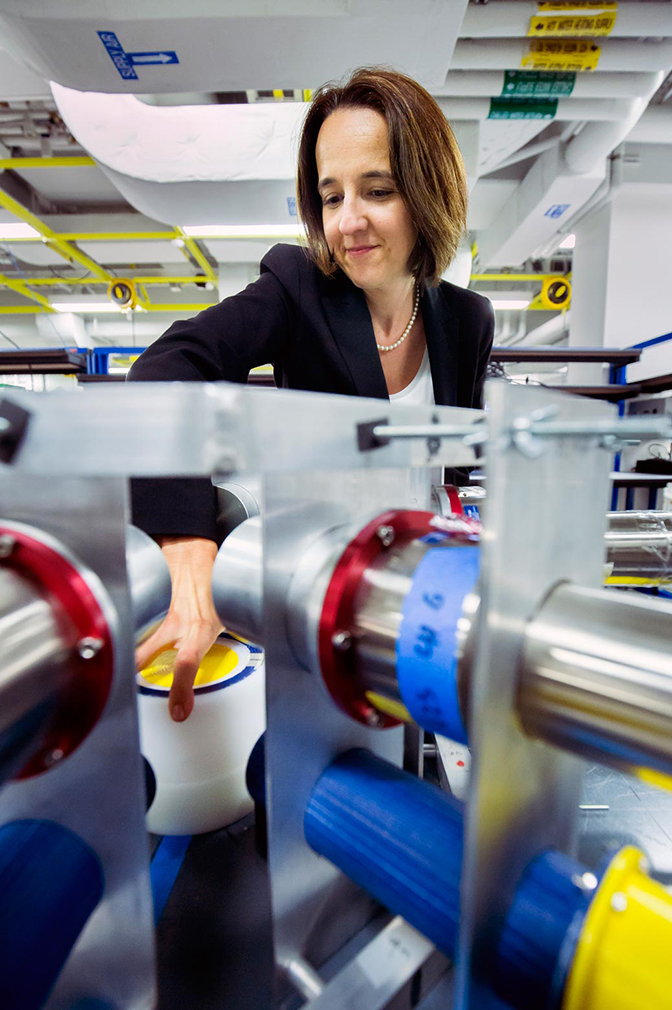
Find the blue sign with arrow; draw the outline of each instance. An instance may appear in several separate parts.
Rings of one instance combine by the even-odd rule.
[[[137,65],[168,64],[178,64],[179,60],[175,51],[158,51],[156,52],[135,52],[126,54],[132,64]]]
[[[179,60],[175,51],[167,50],[129,53],[124,50],[115,33],[110,31],[98,31],[98,35],[122,78],[129,80],[139,80],[134,68],[136,66],[179,64]]]

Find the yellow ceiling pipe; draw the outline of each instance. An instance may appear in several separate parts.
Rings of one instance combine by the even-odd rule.
[[[104,268],[73,245],[64,240],[41,220],[24,206],[0,188],[0,205],[18,218],[31,226],[42,236],[49,248],[61,255],[70,262],[77,262],[88,270],[95,276],[110,282],[113,278]]]
[[[131,231],[129,232],[70,232],[58,233],[58,237],[65,241],[85,241],[89,242],[100,241],[134,241],[138,240],[171,241],[178,237],[174,231]]]
[[[204,275],[196,275],[192,276],[133,276],[129,277],[137,284],[147,285],[164,284],[172,284],[211,283],[210,278]],[[30,277],[25,280],[31,286],[43,286],[50,287],[62,285],[100,285],[110,283],[105,280],[98,278],[89,278],[46,277],[36,278]],[[5,283],[0,280],[0,284]]]
[[[175,229],[174,238],[181,239],[183,244],[181,247],[183,253],[186,257],[188,252],[198,264],[211,282],[218,287],[218,277],[214,272],[208,261],[199,248],[195,240],[184,233],[183,229],[178,226]]]
[[[35,292],[31,291],[23,280],[6,277],[6,276],[0,273],[0,286],[4,286],[32,300],[42,307],[42,311],[50,312],[54,311],[49,301],[43,296]]]
[[[535,282],[543,281],[547,279],[566,279],[568,275],[557,273],[482,273],[478,274],[472,274],[470,278],[472,282],[503,282],[510,281],[517,282],[526,281]]]

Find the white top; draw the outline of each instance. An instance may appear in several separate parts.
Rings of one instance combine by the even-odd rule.
[[[427,347],[426,346],[420,367],[413,379],[405,388],[398,392],[389,394],[391,401],[415,405],[435,405],[435,400]]]

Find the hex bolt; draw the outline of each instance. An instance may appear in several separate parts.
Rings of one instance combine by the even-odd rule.
[[[350,632],[342,630],[334,633],[332,637],[332,646],[339,651],[346,651],[350,649],[352,644],[352,636]]]
[[[368,725],[372,728],[379,728],[382,723],[382,716],[376,710],[372,709],[366,713],[366,718]]]
[[[628,904],[626,896],[621,892],[617,892],[612,895],[611,902],[611,908],[616,912],[624,912],[627,908],[627,904]]]
[[[77,645],[77,651],[82,659],[89,660],[95,657],[101,650],[104,644],[103,639],[88,636],[81,639]]]
[[[60,761],[64,757],[64,753],[62,749],[56,748],[46,755],[43,760],[44,766],[48,768],[52,767]]]
[[[14,537],[9,534],[2,534],[0,537],[0,559],[8,558],[12,553],[16,545],[16,541]]]
[[[377,528],[376,534],[385,548],[389,547],[394,542],[395,536],[395,532],[393,527],[389,525],[382,525]]]

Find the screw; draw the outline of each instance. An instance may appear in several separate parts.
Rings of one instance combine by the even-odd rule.
[[[607,449],[611,449],[615,447],[618,440],[616,436],[611,434],[607,434],[602,437],[599,444],[603,448]]]
[[[44,757],[43,763],[46,768],[49,768],[56,764],[64,757],[64,753],[62,749],[56,748]]]
[[[617,892],[612,895],[611,904],[612,909],[617,912],[622,912],[626,910],[628,902],[626,896],[621,892]]]
[[[8,431],[11,430],[11,422],[6,418],[0,416],[0,436],[1,436]]]
[[[332,646],[339,651],[346,651],[350,649],[352,644],[352,637],[350,632],[346,631],[337,631],[332,637]]]
[[[382,525],[377,528],[376,534],[385,548],[389,547],[394,542],[395,536],[395,532],[393,527],[389,525]]]
[[[84,637],[77,643],[77,651],[82,659],[89,660],[93,658],[100,652],[103,647],[104,643],[102,639],[94,637]]]
[[[12,553],[16,545],[16,541],[14,537],[8,534],[2,534],[0,537],[0,559],[8,558]]]
[[[383,722],[381,715],[376,710],[372,709],[367,712],[366,718],[368,725],[372,728],[379,728]]]

